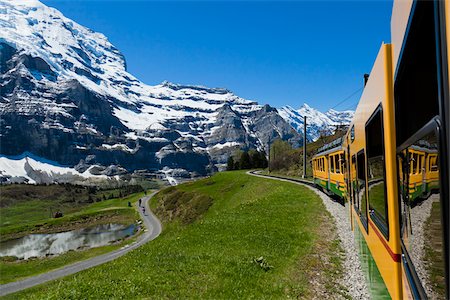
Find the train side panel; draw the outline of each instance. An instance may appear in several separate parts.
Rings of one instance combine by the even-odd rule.
[[[344,159],[344,152],[341,150],[328,154],[328,158],[330,163],[329,182],[329,191],[339,197],[343,199],[346,195],[346,185],[344,175],[344,168],[345,164]]]
[[[364,268],[368,277],[369,286],[372,297],[377,299],[390,298],[398,299],[402,297],[400,257],[401,253],[398,241],[399,233],[397,218],[398,214],[396,179],[397,172],[396,167],[395,137],[392,86],[392,54],[390,45],[383,44],[378,55],[358,106],[349,132],[354,137],[350,139],[350,185],[347,192],[352,194],[352,215],[353,225]],[[366,136],[366,127],[370,120],[377,117],[381,118],[378,122],[381,126],[377,132],[382,135],[384,146],[382,153],[373,156],[379,160],[368,159]],[[380,146],[375,144],[375,148]]]
[[[326,190],[328,190],[328,161],[326,156],[318,156],[313,159],[313,171],[314,183],[322,188]]]

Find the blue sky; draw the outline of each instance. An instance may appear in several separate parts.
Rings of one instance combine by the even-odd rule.
[[[109,39],[126,57],[129,72],[144,82],[152,85],[167,80],[175,83],[204,85],[211,87],[226,87],[242,97],[277,107],[288,105],[298,109],[304,102],[323,111],[333,107],[363,86],[363,73],[369,73],[382,41],[389,42],[392,1],[289,1],[285,2],[235,1],[159,1],[81,0],[77,1],[59,0],[41,0],[46,4],[56,8],[68,17],[85,26],[105,34]],[[360,95],[359,91],[335,109],[354,109]]]

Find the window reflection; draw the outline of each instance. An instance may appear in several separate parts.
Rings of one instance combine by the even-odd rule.
[[[439,190],[439,176],[437,140],[435,134],[430,133],[399,153],[398,158],[399,168],[402,217],[402,240],[411,260],[413,270],[417,273],[420,283],[414,283],[422,286],[428,297],[432,299],[445,299],[445,266],[443,248],[443,228],[441,222],[441,206]]]
[[[357,176],[358,196],[357,200],[359,203],[358,205],[360,218],[367,231],[367,210],[366,187],[366,174],[365,155],[364,151],[360,151],[357,155],[357,164],[356,162],[357,170]]]

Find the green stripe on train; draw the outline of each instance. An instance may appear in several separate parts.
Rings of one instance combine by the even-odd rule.
[[[365,275],[370,294],[372,299],[391,299],[389,292],[386,286],[372,255],[355,219],[354,221],[354,229],[355,242],[358,250],[361,263],[361,268]]]
[[[331,182],[329,184],[328,180],[323,179],[319,178],[315,177],[317,178],[314,178],[314,183],[319,186],[320,186],[325,189],[340,197],[344,197],[345,193],[345,192],[339,189],[336,184],[335,184]]]
[[[329,190],[336,195],[340,197],[344,197],[344,191],[340,190],[336,184],[331,182],[330,181],[330,186]]]
[[[315,179],[314,177],[314,183],[324,188],[324,189],[328,189],[327,182],[328,184],[327,180],[321,179],[316,177]]]

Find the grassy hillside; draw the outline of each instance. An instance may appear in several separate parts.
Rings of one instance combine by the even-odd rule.
[[[332,220],[318,197],[311,191],[298,185],[253,177],[239,171],[216,174],[210,178],[168,189],[155,196],[152,206],[163,222],[163,233],[155,240],[114,261],[45,285],[36,287],[10,296],[11,299],[72,298],[162,298],[166,299],[183,298],[233,299],[239,298],[336,297],[338,293],[344,293],[337,282],[342,273],[341,266],[341,255]]]

